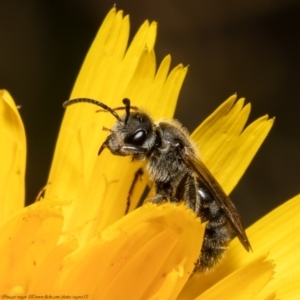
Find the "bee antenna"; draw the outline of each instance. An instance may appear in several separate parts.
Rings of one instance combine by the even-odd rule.
[[[83,103],[81,102],[90,103],[99,106],[105,110],[109,112],[119,121],[123,123],[123,122],[115,110],[104,104],[103,103],[93,99],[87,98],[77,98],[75,99],[74,99],[66,101],[63,103],[63,107],[65,107],[78,103]],[[124,103],[125,98],[123,101],[123,102],[126,106],[126,113],[127,114],[127,108],[127,104]],[[127,116],[126,116],[125,125],[128,118],[127,117]],[[129,102],[129,108],[130,106],[130,101],[127,99]],[[129,118],[129,115],[128,116]]]
[[[124,98],[123,101],[122,101],[125,106],[126,116],[124,121],[125,125],[126,125],[130,115],[130,107],[131,109],[130,104],[130,100],[128,98]]]

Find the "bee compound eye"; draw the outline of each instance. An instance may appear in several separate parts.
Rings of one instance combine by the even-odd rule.
[[[147,134],[145,130],[138,130],[133,134],[125,138],[125,143],[134,145],[139,146],[141,146],[145,141],[147,137]]]

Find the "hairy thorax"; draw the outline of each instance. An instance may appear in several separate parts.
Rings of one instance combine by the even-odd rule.
[[[153,181],[158,182],[169,182],[174,180],[174,179],[182,177],[185,173],[189,171],[185,163],[179,154],[179,153],[183,148],[188,147],[194,149],[193,145],[190,141],[188,132],[178,121],[174,120],[169,120],[156,123],[156,143],[157,145],[151,153],[148,158],[148,162],[147,167],[150,175]]]

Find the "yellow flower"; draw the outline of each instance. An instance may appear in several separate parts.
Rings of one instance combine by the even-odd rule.
[[[146,175],[142,176],[133,192],[129,215],[123,216],[127,205],[127,196],[135,173],[143,163],[132,163],[128,158],[112,156],[107,150],[98,157],[97,152],[108,133],[102,130],[103,126],[111,128],[114,118],[108,113],[95,113],[95,107],[85,104],[75,105],[67,109],[61,128],[44,197],[32,205],[23,209],[26,146],[24,129],[17,109],[9,93],[3,90],[0,95],[1,125],[1,140],[5,147],[1,147],[0,200],[0,294],[3,299],[15,296],[27,296],[77,299],[276,299],[294,299],[299,292],[299,224],[300,196],[294,198],[250,227],[247,233],[254,249],[253,253],[246,253],[237,240],[233,241],[223,262],[208,274],[197,274],[190,277],[200,252],[205,225],[184,204],[176,205],[168,203],[161,205],[147,204],[137,209],[135,207],[147,181]],[[136,106],[143,107],[155,118],[172,118],[179,92],[187,70],[181,64],[169,72],[170,56],[165,57],[156,72],[155,57],[153,49],[156,35],[156,24],[144,22],[128,49],[129,18],[113,8],[107,16],[85,60],[70,98],[83,97],[97,99],[113,107],[120,106],[122,98],[129,97]],[[263,116],[244,129],[251,107],[232,95],[191,134],[200,149],[201,157],[227,193],[230,193],[241,177],[272,126],[273,121]]]

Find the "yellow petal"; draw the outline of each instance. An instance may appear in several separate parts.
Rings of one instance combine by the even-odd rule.
[[[22,210],[5,224],[0,231],[0,257],[5,258],[1,260],[0,269],[0,291],[8,293],[17,286],[22,287],[22,290],[26,291],[31,280],[40,264],[48,253],[56,244],[61,233],[62,224],[63,220],[60,211],[55,204],[45,201],[41,201]]]
[[[138,209],[121,219],[101,233],[99,238],[93,239],[83,248],[68,256],[64,261],[56,291],[65,294],[89,294],[90,299],[150,299],[155,294],[160,295],[161,299],[174,299],[181,289],[193,270],[195,262],[199,255],[205,226],[195,217],[194,213],[183,205],[175,205],[169,203],[159,206],[148,204]]]
[[[67,255],[74,251],[77,245],[75,246],[73,241],[65,243],[56,246],[50,251],[47,254],[41,262],[36,271],[33,275],[29,285],[27,293],[28,295],[33,294],[37,295],[42,294],[48,293],[52,295],[54,294],[57,281],[59,280],[59,277],[63,263],[63,261]]]
[[[230,274],[225,278],[217,283],[209,289],[195,299],[195,300],[199,300],[203,299],[208,300],[218,299],[222,299],[241,300],[239,299],[247,300],[253,299],[270,281],[274,273],[274,266],[271,261],[265,260],[267,258],[265,256],[261,256],[251,262],[246,266],[241,268]]]
[[[116,12],[114,7],[108,14],[103,22],[87,55],[81,68],[71,95],[71,99],[80,97],[84,97],[102,100],[105,101],[104,96],[108,95],[108,90],[105,86],[105,84],[111,85],[110,79],[114,76],[115,69],[122,60],[127,46],[129,34],[129,20],[128,16],[123,18],[123,11]],[[114,101],[116,103],[121,100],[119,99]]]
[[[272,293],[266,297],[262,297],[259,295],[253,298],[255,300],[278,300],[277,296],[276,298],[276,293]]]
[[[269,257],[276,263],[274,278],[261,295],[266,296],[271,293],[275,292],[278,299],[297,299],[300,294],[300,287],[299,283],[300,273],[300,253],[299,255],[300,243],[299,233],[300,227],[300,220],[299,216],[300,206],[300,194],[285,203],[270,213],[250,227],[248,233],[253,246],[254,254],[264,251],[270,251]]]
[[[153,109],[153,116],[155,111],[155,117],[166,118],[172,118],[177,104],[177,99],[188,69],[187,67],[182,67],[184,66],[180,64],[174,68],[170,73],[163,88],[160,98],[158,98],[156,102],[152,104],[151,100],[151,109]]]
[[[17,108],[13,100],[8,92],[4,90],[0,90],[0,138],[1,142],[0,153],[1,158],[0,179],[0,189],[1,193],[0,200],[0,227],[16,212],[24,206],[25,187],[24,183],[26,155],[26,142],[25,133],[22,121]]]
[[[97,157],[97,153],[101,139],[105,135],[102,129],[105,120],[108,116],[112,120],[111,116],[107,114],[95,114],[95,107],[88,105],[76,105],[66,111],[59,135],[49,178],[50,184],[46,192],[46,197],[59,197],[76,201],[85,194],[86,185],[89,180],[93,165]],[[71,98],[82,97],[88,97],[105,101],[111,91],[106,84],[113,82],[112,73],[109,72],[113,65],[120,64],[126,48],[129,31],[129,24],[128,17],[122,18],[122,11],[116,13],[115,9],[112,9],[105,19],[87,56],[74,87]],[[122,98],[114,99],[115,103],[120,103]],[[73,186],[78,187],[77,189],[69,188]],[[118,50],[120,48],[124,50]]]
[[[185,295],[193,295],[194,297],[201,294],[205,291],[236,270],[246,266],[258,257],[269,252],[268,258],[273,261],[276,266],[273,278],[260,294],[258,299],[270,298],[275,292],[278,299],[296,299],[300,292],[299,280],[300,276],[300,268],[296,267],[300,264],[300,257],[299,253],[300,243],[299,233],[300,223],[299,213],[300,209],[300,194],[294,198],[288,201],[258,221],[247,230],[247,234],[252,245],[253,249],[253,253],[249,253],[245,252],[239,241],[235,239],[232,241],[225,257],[221,263],[211,274],[201,275],[197,278],[192,278],[185,287],[181,299],[185,299]]]
[[[200,157],[221,185],[226,193],[230,193],[242,176],[256,153],[272,127],[274,119],[270,119],[266,116],[260,118],[249,125],[244,129],[245,124],[248,118],[250,111],[250,104],[244,106],[244,99],[242,98],[235,103],[236,97],[235,95],[229,98],[214,112],[193,132],[192,137],[199,147],[200,151]]]

